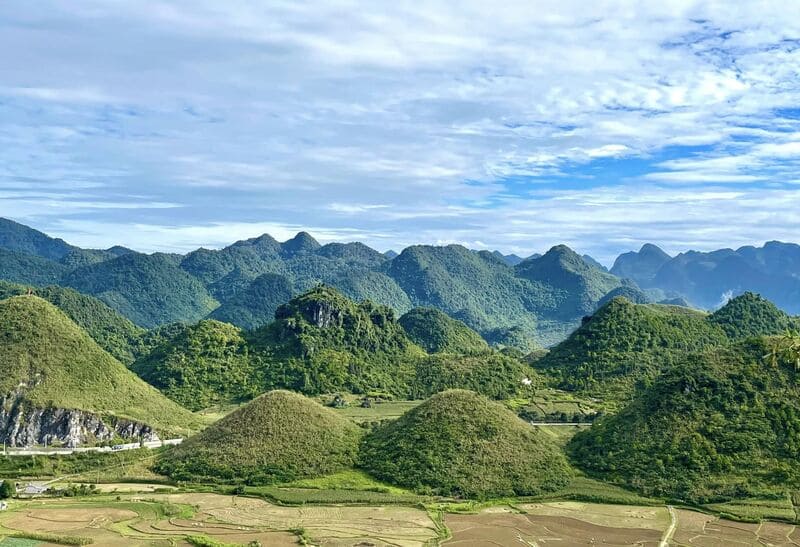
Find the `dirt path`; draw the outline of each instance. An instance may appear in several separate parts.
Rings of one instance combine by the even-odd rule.
[[[677,517],[675,512],[673,506],[669,505],[667,507],[669,512],[671,521],[669,526],[662,537],[659,547],[669,547],[669,541],[673,534],[675,530],[677,523]]]

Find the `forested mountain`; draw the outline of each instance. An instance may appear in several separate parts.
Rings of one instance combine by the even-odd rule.
[[[190,428],[198,424],[195,417],[148,385],[102,349],[84,331],[53,305],[38,296],[14,296],[0,302],[0,389],[4,410],[0,415],[0,435],[11,444],[52,443],[57,441],[73,444],[124,437],[138,438],[177,433],[180,428]]]
[[[639,393],[631,403],[618,414],[601,419],[588,431],[576,435],[569,447],[573,461],[593,475],[631,487],[643,493],[698,503],[744,497],[764,497],[769,486],[792,490],[800,484],[800,393],[795,362],[772,363],[765,356],[771,352],[772,344],[768,339],[752,339],[729,348],[716,348],[683,357],[649,388]]]
[[[757,290],[789,312],[800,313],[800,246],[772,242],[761,248],[747,247],[710,253],[688,252],[672,258],[652,244],[645,245],[638,253],[621,254],[610,273],[587,254],[582,256],[560,244],[543,255],[534,254],[527,258],[487,251],[472,251],[457,245],[441,247],[421,245],[406,248],[399,254],[381,253],[359,243],[333,243],[322,245],[304,231],[282,243],[267,235],[240,241],[219,250],[198,249],[186,255],[162,254],[144,255],[119,246],[104,250],[80,249],[14,222],[0,221],[0,280],[36,286],[55,285],[68,286],[99,299],[141,327],[149,328],[177,321],[192,323],[204,317],[222,320],[250,330],[269,324],[278,305],[320,283],[334,287],[353,300],[368,300],[391,307],[399,316],[415,307],[434,307],[465,323],[493,345],[514,347],[526,351],[560,342],[579,325],[581,318],[619,294],[641,303],[654,301],[711,308],[746,290]]]
[[[149,347],[133,365],[132,369],[175,401],[195,411],[215,404],[245,401],[269,389],[290,389],[310,395],[339,392],[378,395],[397,398],[423,398],[442,390],[455,387],[472,389],[493,398],[504,398],[520,392],[523,378],[533,379],[536,385],[543,383],[531,368],[519,360],[491,349],[479,336],[464,325],[435,310],[433,315],[415,313],[412,323],[405,323],[412,332],[436,334],[423,340],[433,343],[432,349],[446,349],[447,353],[428,354],[413,342],[390,308],[366,302],[355,303],[331,287],[320,286],[294,298],[276,310],[275,321],[252,332],[244,332],[232,325],[213,320],[205,320],[193,325],[177,325],[155,331],[138,342],[141,348]]]
[[[653,280],[661,267],[669,261],[671,257],[661,249],[655,245],[651,244],[644,244],[638,252],[634,251],[622,254],[615,260],[610,272],[622,278],[628,278],[634,281],[642,287],[651,287]]]
[[[623,297],[614,298],[585,320],[582,326],[535,363],[535,367],[555,379],[558,387],[599,395],[611,400],[626,401],[633,393],[635,388],[646,385],[660,373],[670,368],[688,352],[695,352],[711,347],[723,347],[750,337],[781,334],[800,325],[800,319],[790,317],[760,295],[746,293],[733,299],[713,314],[678,306],[655,304],[636,304]]]
[[[202,283],[178,267],[175,257],[169,255],[130,253],[110,260],[82,267],[72,271],[63,278],[62,283],[83,293],[95,296],[139,325],[149,328],[175,321],[198,321],[219,305],[208,293]]]
[[[402,316],[399,321],[410,339],[429,353],[469,353],[487,351],[489,347],[485,340],[476,332],[462,322],[452,318],[435,308],[415,308]]]
[[[573,320],[593,311],[597,303],[606,293],[622,285],[620,279],[606,272],[598,266],[588,262],[568,247],[560,245],[551,249],[544,255],[538,258],[525,260],[515,267],[516,274],[520,277],[542,286],[550,287],[554,291],[559,291],[558,306],[553,310],[556,317],[566,321]]]
[[[708,346],[724,345],[728,340],[722,328],[709,322],[706,313],[685,308],[652,304],[634,304],[622,297],[616,297],[585,321],[583,325],[536,363],[536,368],[556,378],[558,387],[587,392],[614,400],[627,400],[638,384],[649,381],[687,351],[698,350]]]
[[[18,252],[56,261],[60,260],[71,251],[77,249],[60,239],[50,237],[43,233],[24,225],[5,218],[0,218],[0,248],[10,251]]]

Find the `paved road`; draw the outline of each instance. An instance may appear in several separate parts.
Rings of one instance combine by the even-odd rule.
[[[589,426],[592,424],[588,422],[530,422],[529,421],[530,425],[539,426]]]
[[[45,456],[62,455],[67,455],[75,453],[96,452],[105,453],[117,452],[141,448],[140,443],[127,443],[108,447],[88,447],[66,448],[54,448],[40,447],[24,448],[10,447],[5,449],[5,455],[10,456],[20,456],[41,455]],[[176,439],[169,439],[162,441],[150,441],[142,443],[144,448],[154,449],[163,446],[180,444],[183,439],[179,438]]]

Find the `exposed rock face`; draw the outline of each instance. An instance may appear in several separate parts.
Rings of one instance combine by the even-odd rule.
[[[323,301],[316,301],[309,304],[306,308],[301,310],[305,319],[319,328],[327,328],[334,325],[341,325],[342,315],[342,311],[331,302]]]
[[[149,441],[158,440],[157,434],[146,424],[111,417],[104,419],[95,414],[81,410],[58,408],[37,408],[17,393],[11,393],[0,399],[0,439],[10,446],[27,446],[37,444],[51,445],[57,443],[70,447],[78,446],[84,444],[111,440],[116,436],[124,439]]]

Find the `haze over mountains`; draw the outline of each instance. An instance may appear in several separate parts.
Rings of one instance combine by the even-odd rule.
[[[199,249],[185,255],[157,253],[146,255],[119,246],[104,250],[82,249],[7,219],[0,219],[0,279],[34,286],[61,285],[96,297],[140,327],[151,328],[173,322],[194,322],[209,316],[251,330],[270,322],[279,305],[321,282],[334,287],[356,301],[368,299],[394,309],[398,315],[418,306],[434,307],[467,324],[492,344],[514,346],[527,350],[556,343],[578,326],[581,318],[618,293],[638,302],[668,302],[712,310],[745,290],[760,292],[789,313],[800,313],[800,245],[772,241],[760,248],[725,249],[706,253],[691,251],[671,257],[652,243],[618,257],[610,271],[586,255],[580,256],[567,246],[557,245],[541,255],[526,258],[487,251],[474,251],[458,245],[439,246],[415,245],[395,255],[381,253],[360,243],[332,243],[321,245],[305,231],[282,243],[267,235],[240,241],[218,250]]]

